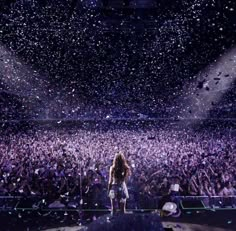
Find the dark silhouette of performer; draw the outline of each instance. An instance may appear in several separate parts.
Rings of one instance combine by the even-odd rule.
[[[110,199],[111,201],[111,212],[112,216],[116,211],[117,206],[118,208],[121,213],[125,213],[126,207],[126,201],[129,197],[128,191],[127,189],[126,182],[130,173],[130,169],[124,156],[122,153],[117,153],[119,154],[116,154],[113,161],[113,165],[110,167],[109,178],[108,190]]]

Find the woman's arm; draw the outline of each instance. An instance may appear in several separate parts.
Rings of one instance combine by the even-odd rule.
[[[129,167],[127,170],[126,178],[125,176],[125,181],[127,181],[129,176],[131,176],[131,169]]]
[[[188,192],[192,195],[197,195],[197,190],[194,185],[193,182],[189,182],[188,187]]]
[[[109,174],[108,188],[108,193],[110,191],[112,183],[112,167],[110,167]]]
[[[208,186],[206,188],[205,184],[203,188],[208,196],[211,196],[211,193]]]
[[[194,178],[192,177],[190,180],[189,184],[188,185],[188,189],[189,193],[191,193],[193,195],[197,195],[198,190],[198,186]]]
[[[159,170],[155,172],[149,177],[151,178],[157,175],[162,171],[160,170]]]
[[[206,177],[209,184],[211,183],[211,182],[210,178],[205,170],[203,170],[203,172]]]

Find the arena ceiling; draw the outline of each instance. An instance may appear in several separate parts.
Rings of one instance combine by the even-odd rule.
[[[63,0],[51,1],[34,1],[8,1],[2,2],[0,25],[1,57],[0,56],[1,76],[0,86],[2,91],[10,93],[11,92],[22,97],[29,97],[29,101],[38,101],[43,107],[51,101],[53,106],[59,102],[68,104],[73,109],[87,105],[95,107],[114,107],[119,109],[130,110],[134,109],[140,112],[147,111],[154,114],[159,111],[178,107],[180,98],[184,96],[187,86],[191,83],[197,90],[203,79],[199,82],[198,76],[206,68],[232,49],[235,45],[235,10],[235,2],[231,1],[194,0],[188,1],[155,1],[131,1],[128,7],[115,0],[108,1],[108,6],[104,7],[103,2],[95,1],[67,1]],[[233,80],[228,90],[230,95],[234,93],[235,85]],[[213,102],[215,107],[218,102]]]

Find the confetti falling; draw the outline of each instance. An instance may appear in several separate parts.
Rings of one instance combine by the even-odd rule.
[[[180,166],[184,167],[184,172],[180,172],[183,182],[188,169],[190,173],[189,180],[185,185],[190,185],[195,194],[202,194],[194,189],[194,185],[200,185],[199,179],[204,179],[208,176],[221,182],[221,186],[234,176],[232,168],[234,161],[228,154],[234,155],[235,145],[233,133],[221,135],[223,125],[215,128],[212,133],[205,130],[196,134],[191,131],[178,132],[169,127],[156,132],[153,126],[146,132],[129,131],[127,124],[121,126],[126,130],[121,132],[112,127],[103,127],[97,122],[95,132],[89,131],[90,124],[83,123],[83,128],[69,131],[63,128],[64,121],[105,120],[109,122],[116,119],[128,120],[173,119],[193,118],[198,119],[235,119],[236,112],[235,87],[235,65],[236,61],[235,40],[235,23],[233,19],[235,12],[235,1],[229,1],[197,0],[191,0],[165,4],[157,1],[128,1],[124,2],[76,1],[59,0],[53,1],[10,1],[2,0],[0,10],[0,110],[1,130],[0,149],[7,161],[5,165],[1,162],[0,190],[4,193],[44,197],[39,204],[35,203],[33,208],[46,207],[63,207],[71,202],[71,209],[92,204],[80,197],[80,181],[91,177],[97,185],[103,185],[107,177],[106,168],[110,163],[113,154],[122,149],[127,153],[131,166],[134,171],[134,181],[140,186],[140,195],[147,194],[151,196],[156,193],[165,191],[165,183],[159,180],[166,176],[170,177],[174,172],[167,172],[171,165],[178,172]],[[54,120],[59,130],[38,130],[16,133],[8,125],[9,121],[43,121]],[[219,170],[220,159],[211,159],[218,151],[225,160],[225,165]],[[208,189],[204,189],[206,194],[217,194],[208,184]],[[211,170],[220,171],[229,170],[228,174],[216,175]],[[182,157],[175,167],[174,162],[176,152]],[[83,194],[90,195],[91,189],[85,184]],[[207,169],[206,177],[202,171],[209,162],[212,169]],[[158,176],[147,184],[147,176]],[[65,212],[60,222],[64,222],[65,217],[69,217],[70,213]],[[54,202],[49,202],[47,198],[52,195],[56,197]],[[102,202],[96,201],[91,206],[98,208]],[[207,153],[205,162],[197,157]],[[200,177],[195,171],[195,163],[199,167]],[[95,167],[97,160],[103,162],[100,167]],[[158,168],[163,169],[163,173],[155,173]],[[22,220],[22,213],[18,213],[18,218]],[[158,188],[156,180],[163,186]],[[47,217],[51,213],[45,213],[41,215]],[[8,155],[15,157],[9,160]],[[81,165],[87,168],[81,170]],[[137,169],[147,169],[142,172]],[[70,201],[71,196],[76,199]],[[137,122],[136,126],[142,126]],[[218,203],[223,206],[222,201]]]
[[[163,3],[160,7],[166,10],[154,14],[152,10],[148,11],[143,4],[141,12],[136,14],[123,13],[115,10],[107,15],[101,9],[99,4],[79,3],[70,5],[69,1],[62,2],[57,4],[46,1],[42,5],[38,0],[32,3],[19,1],[3,9],[2,24],[0,36],[2,49],[0,62],[2,79],[0,86],[4,94],[14,94],[18,96],[17,105],[13,106],[11,102],[4,102],[10,106],[5,117],[17,118],[12,111],[17,106],[19,119],[53,119],[57,118],[66,119],[78,119],[82,117],[105,117],[106,110],[120,117],[130,116],[132,110],[136,112],[134,114],[142,113],[158,117],[163,116],[165,111],[165,117],[175,113],[178,106],[177,98],[185,93],[184,85],[189,81],[194,80],[194,74],[206,65],[211,64],[211,60],[223,53],[234,43],[233,23],[230,23],[230,13],[234,7],[234,2],[228,1],[221,9],[214,1],[206,0],[192,0],[183,2],[181,6],[172,5],[165,9]],[[206,91],[210,91],[211,87],[205,86]],[[229,73],[224,73],[224,77],[229,77]],[[223,12],[226,18],[220,17]],[[151,7],[158,7],[152,3]],[[215,12],[212,16],[209,11]],[[161,109],[162,113],[157,113]],[[113,116],[109,114],[109,119]]]

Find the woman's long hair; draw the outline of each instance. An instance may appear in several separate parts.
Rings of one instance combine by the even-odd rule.
[[[123,154],[121,153],[117,153],[114,158],[112,168],[112,176],[116,179],[120,181],[124,181],[127,176],[128,176],[130,168],[128,165],[126,160]]]

